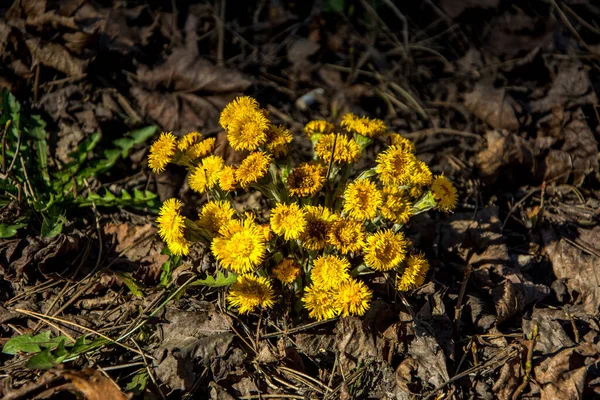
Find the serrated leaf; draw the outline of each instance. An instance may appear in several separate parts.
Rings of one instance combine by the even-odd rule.
[[[25,223],[9,224],[0,223],[0,239],[3,239],[10,238],[16,235],[18,230],[22,228],[27,226],[27,224]]]
[[[60,342],[66,340],[65,336],[56,337],[51,339],[50,336],[50,331],[45,331],[33,336],[27,334],[15,337],[6,342],[2,350],[3,353],[13,355],[19,352],[32,353],[40,352],[44,348],[55,348]]]
[[[124,387],[126,391],[134,392],[134,394],[139,394],[144,391],[148,384],[149,380],[149,376],[147,370],[144,369],[139,372],[133,376],[132,380]]]
[[[56,360],[49,349],[45,349],[39,353],[32,356],[26,363],[26,367],[30,369],[50,369],[56,365]]]
[[[217,274],[216,278],[210,275],[209,275],[204,279],[200,279],[192,282],[189,286],[197,286],[218,287],[222,287],[231,285],[236,282],[237,278],[237,274],[230,273],[228,272],[226,276],[221,270]]]

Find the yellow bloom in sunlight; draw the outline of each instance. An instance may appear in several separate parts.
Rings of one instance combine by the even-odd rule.
[[[435,176],[435,178],[431,186],[431,190],[435,199],[437,203],[437,208],[438,208],[444,211],[451,211],[455,209],[457,204],[458,198],[457,191],[450,181],[442,175]]]
[[[267,174],[269,166],[272,160],[271,156],[263,152],[254,152],[244,159],[236,171],[235,176],[237,180],[244,189],[251,184],[257,182]]]
[[[403,149],[398,146],[391,146],[387,149],[378,155],[376,159],[377,164],[376,169],[380,179],[385,185],[404,185],[411,181],[410,180],[415,168],[416,160],[414,154],[403,151]]]
[[[234,190],[237,182],[236,177],[236,170],[235,166],[225,165],[222,170],[219,177],[219,185],[221,189],[227,192]]]
[[[360,117],[350,113],[343,115],[340,125],[350,132],[360,134],[360,135],[372,138],[379,136],[387,132],[387,128],[384,122],[378,119],[365,117]]]
[[[291,259],[283,259],[272,271],[272,275],[277,279],[284,283],[292,283],[299,275],[301,271],[300,267],[297,262]]]
[[[365,264],[373,269],[380,271],[387,271],[393,269],[399,264],[404,261],[407,245],[407,243],[402,233],[395,233],[389,229],[385,229],[374,233],[367,238],[367,243],[364,249],[364,260]]]
[[[338,257],[334,255],[330,255],[326,257],[320,256],[314,260],[311,272],[311,279],[314,286],[324,289],[330,289],[337,288],[341,283],[350,279],[349,271],[350,267],[350,263],[344,258]]]
[[[271,211],[270,224],[273,232],[285,238],[285,240],[290,240],[299,238],[306,228],[306,220],[304,211],[296,204],[285,204],[279,203]]]
[[[335,141],[335,150],[333,160],[337,163],[355,163],[360,157],[360,148],[354,139],[350,138],[343,134],[328,134],[321,136],[317,142],[314,149],[318,157],[328,163],[330,162],[333,148]]]
[[[334,297],[332,292],[312,285],[304,288],[304,295],[302,298],[306,308],[309,312],[309,316],[319,321],[329,319],[335,317]]]
[[[424,162],[420,160],[415,160],[415,168],[412,176],[410,179],[410,183],[417,186],[426,186],[430,185],[433,181],[433,176],[428,166]]]
[[[214,188],[218,184],[221,172],[224,166],[224,160],[220,156],[212,155],[207,157],[202,160],[202,167],[204,167],[206,174],[206,178],[207,182],[206,187],[210,189]]]
[[[274,304],[274,292],[268,279],[261,277],[250,275],[243,275],[238,277],[236,281],[231,287],[227,299],[230,304],[238,309],[238,312],[242,314],[251,312],[258,307],[268,308],[272,308]]]
[[[199,133],[194,131],[187,134],[180,139],[178,143],[178,149],[184,152],[189,149],[196,144],[201,142],[203,138],[202,134]]]
[[[200,166],[193,169],[190,174],[188,178],[188,183],[191,189],[201,194],[207,190],[207,177],[205,169],[201,166]]]
[[[376,184],[366,179],[364,180],[357,180],[350,183],[347,187],[344,194],[344,210],[351,218],[362,221],[366,220],[370,220],[376,217],[378,209],[381,207],[382,199],[382,194],[377,188]]]
[[[159,228],[159,234],[161,237],[167,244],[172,253],[176,255],[187,255],[189,251],[189,247],[190,243],[184,238],[185,228],[185,218],[180,212],[183,205],[178,199],[172,198],[165,201],[161,207],[157,221]]]
[[[288,145],[293,141],[293,137],[289,130],[284,127],[280,125],[271,125],[267,132],[267,141],[266,146],[268,151],[276,158],[281,157],[287,155],[289,149]]]
[[[256,100],[247,96],[237,98],[228,104],[221,114],[219,123],[227,132],[227,136],[229,143],[233,149],[238,151],[243,150],[253,151],[266,142],[267,138],[266,132],[269,127],[269,121],[261,111]]]
[[[290,195],[300,197],[307,197],[312,196],[319,192],[323,186],[325,179],[325,169],[322,165],[308,163],[304,163],[293,169],[287,179],[287,184]]]
[[[362,316],[368,310],[372,295],[372,291],[361,281],[350,279],[339,286],[336,290],[334,303],[337,313],[344,317],[352,315],[357,315]]]
[[[189,158],[193,160],[204,157],[213,152],[216,141],[216,138],[206,138],[200,142],[193,145],[185,151],[185,155]]]
[[[223,225],[219,231],[219,236],[214,239],[211,246],[211,251],[216,258],[224,267],[233,271],[239,274],[249,272],[255,267],[262,262],[266,251],[266,246],[263,233],[256,223],[250,219],[243,221],[233,219]]]
[[[409,256],[405,268],[402,274],[397,277],[397,287],[399,291],[408,291],[420,287],[424,283],[429,266],[428,262],[422,254],[417,254]]]
[[[413,214],[412,209],[413,204],[407,196],[405,196],[403,191],[394,186],[387,186],[382,189],[383,196],[383,200],[381,208],[381,212],[382,216],[396,224],[406,224]]]
[[[392,145],[396,146],[405,152],[414,153],[416,152],[416,147],[414,143],[410,139],[406,138],[401,135],[397,133],[389,133],[386,138],[388,145],[392,146]]]
[[[199,214],[199,225],[204,228],[210,231],[213,235],[219,232],[220,228],[232,219],[235,214],[235,211],[229,202],[225,201],[210,201],[204,205]]]
[[[327,237],[327,242],[343,254],[361,251],[365,243],[364,238],[364,233],[362,223],[358,221],[345,218],[339,218],[332,223]]]
[[[154,173],[158,173],[164,171],[166,166],[172,159],[176,153],[177,149],[177,139],[171,132],[167,133],[163,132],[157,141],[154,142],[150,148],[150,153],[148,157],[148,166]]]
[[[414,186],[409,189],[409,194],[412,199],[416,200],[420,198],[423,194],[424,190],[422,186]]]
[[[305,206],[304,209],[306,213],[306,227],[300,238],[303,246],[308,249],[313,250],[319,250],[324,248],[331,225],[336,219],[335,215],[331,213],[328,209],[321,206]]]
[[[271,228],[269,224],[260,224],[258,228],[262,231],[265,241],[267,241],[271,240],[272,236],[272,232]]]
[[[305,124],[304,131],[310,136],[317,134],[328,134],[332,133],[335,129],[335,125],[331,123],[324,120],[313,120]]]

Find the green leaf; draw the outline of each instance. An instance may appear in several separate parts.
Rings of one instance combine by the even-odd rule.
[[[189,286],[197,286],[218,287],[222,287],[231,285],[236,282],[237,275],[228,272],[226,276],[222,271],[219,271],[216,278],[210,275],[208,275],[206,279],[201,279],[191,282]]]
[[[120,281],[121,281],[129,288],[133,295],[140,298],[144,296],[144,294],[140,283],[133,279],[129,273],[125,273],[115,272],[115,274]]]
[[[28,225],[26,223],[8,224],[0,223],[0,239],[3,239],[10,238],[16,235],[17,231],[22,228]]]
[[[50,339],[50,331],[45,331],[33,336],[26,334],[12,338],[3,346],[2,352],[6,354],[14,355],[19,352],[32,353],[36,353],[42,351],[42,348],[55,348],[60,342],[66,340],[65,335]]]
[[[149,376],[147,370],[143,369],[135,375],[133,377],[131,381],[125,386],[125,390],[132,392],[135,394],[139,394],[143,392],[147,386],[149,381]]]
[[[434,208],[437,204],[435,200],[431,191],[427,191],[417,202],[414,203],[412,210],[414,215],[416,215],[430,210]]]
[[[65,222],[66,222],[65,216],[61,212],[61,210],[58,205],[54,204],[49,209],[47,213],[44,213],[43,218],[41,229],[41,236],[50,238],[54,237],[61,233]]]
[[[50,349],[46,349],[39,353],[32,356],[26,363],[26,367],[32,369],[49,369],[53,367],[57,364],[55,357],[51,353]]]

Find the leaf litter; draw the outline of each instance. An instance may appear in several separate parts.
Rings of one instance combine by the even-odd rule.
[[[525,383],[522,395],[531,398],[591,398],[599,394],[598,351],[598,225],[600,214],[598,151],[598,73],[593,51],[598,46],[600,13],[591,4],[559,1],[508,10],[495,1],[410,4],[355,5],[374,20],[337,16],[349,7],[308,10],[299,5],[253,4],[235,10],[229,4],[221,27],[217,7],[195,4],[175,10],[154,4],[113,7],[79,1],[53,2],[18,0],[0,10],[1,87],[8,88],[23,105],[21,116],[32,111],[46,122],[39,140],[29,136],[21,143],[37,147],[31,158],[47,153],[48,171],[63,171],[80,160],[110,159],[110,163],[70,188],[84,205],[60,215],[36,214],[25,192],[1,203],[0,292],[1,396],[8,398],[55,397],[65,390],[88,399],[151,395],[176,398],[184,395],[228,399],[242,396],[283,395],[307,398],[433,398],[437,396],[511,399]],[[347,109],[382,118],[394,129],[415,139],[419,157],[460,184],[460,211],[448,216],[424,217],[408,230],[432,260],[432,282],[402,299],[383,286],[365,318],[345,318],[316,326],[282,312],[238,318],[224,309],[219,284],[228,282],[202,248],[184,262],[164,253],[153,235],[151,193],[190,195],[180,171],[171,170],[155,181],[144,166],[145,141],[136,141],[119,159],[102,156],[124,133],[153,124],[179,135],[195,130],[219,137],[215,122],[221,109],[232,97],[245,92],[257,95],[283,123],[306,120],[314,113],[327,120]],[[63,333],[90,341],[98,337],[72,323],[121,340],[130,350],[106,343],[86,349],[86,358],[55,363],[66,350],[59,347]],[[46,349],[23,344],[14,352],[7,342],[43,336],[51,369],[43,374],[23,367],[32,354],[40,356]],[[40,166],[15,160],[14,172],[32,174]],[[26,309],[68,322],[35,319],[14,310]],[[534,327],[539,334],[530,361],[527,350]],[[43,231],[57,234],[41,238],[42,220],[55,221]],[[526,380],[526,362],[532,363],[531,380]],[[296,140],[302,140],[300,129],[291,125]],[[15,149],[17,134],[5,141]],[[238,157],[231,149],[221,149],[229,157]],[[408,47],[403,40],[406,22]]]

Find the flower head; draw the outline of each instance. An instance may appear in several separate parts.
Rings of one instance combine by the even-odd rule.
[[[352,315],[363,315],[368,310],[370,301],[372,297],[372,291],[361,281],[350,279],[340,285],[336,290],[334,305],[337,313],[344,317]]]
[[[360,158],[360,148],[355,140],[342,134],[325,134],[319,138],[315,146],[315,152],[319,158],[328,163],[330,162],[333,148],[335,142],[335,149],[333,158],[334,162],[342,164],[354,163]]]
[[[344,258],[338,257],[334,255],[330,255],[325,257],[320,256],[314,260],[311,272],[311,277],[313,285],[324,289],[332,289],[338,287],[341,283],[350,279],[349,271],[350,267],[350,263]]]
[[[256,100],[247,96],[237,98],[228,104],[221,114],[219,123],[226,130],[229,143],[234,150],[255,150],[267,140],[266,132],[269,126],[269,121],[260,110]]]
[[[202,160],[202,167],[205,169],[207,182],[206,186],[209,190],[213,188],[218,184],[221,172],[224,166],[224,159],[216,155],[212,155],[207,157]]]
[[[189,251],[189,247],[190,243],[184,238],[185,228],[185,217],[182,216],[180,212],[183,205],[178,199],[172,198],[165,201],[161,207],[157,221],[159,225],[159,234],[163,240],[165,240],[172,253],[176,255],[187,255]]]
[[[410,153],[416,153],[416,147],[414,143],[410,139],[406,138],[401,135],[397,133],[389,133],[386,138],[388,145],[393,146],[391,145],[398,146],[402,151]]]
[[[185,151],[184,153],[189,159],[194,160],[204,157],[211,153],[214,149],[215,144],[216,140],[215,138],[207,138],[194,144]]]
[[[450,181],[442,175],[435,176],[435,178],[431,186],[431,190],[433,194],[433,196],[437,202],[437,207],[444,211],[450,211],[455,209],[457,204],[458,198],[457,191]]]
[[[269,166],[272,160],[271,156],[263,152],[254,152],[249,155],[242,161],[235,173],[236,180],[240,183],[243,188],[247,187],[251,184],[257,182],[267,174]]]
[[[271,215],[270,222],[273,232],[281,236],[284,236],[285,240],[290,240],[299,238],[306,228],[306,220],[304,212],[297,204],[285,204],[279,203],[271,211]]]
[[[376,157],[377,165],[376,170],[379,175],[381,182],[386,185],[404,185],[409,182],[414,171],[416,162],[416,158],[413,153],[406,152],[400,147],[395,145],[390,147]]]
[[[408,291],[420,287],[424,283],[429,266],[428,262],[422,254],[413,254],[408,259],[404,270],[402,274],[398,276],[397,285],[399,291]]]
[[[331,225],[336,218],[328,209],[321,206],[305,206],[304,209],[306,213],[306,227],[300,238],[303,246],[311,250],[319,250],[324,248]]]
[[[344,204],[344,210],[351,218],[362,221],[366,220],[370,220],[376,217],[378,209],[380,208],[382,201],[382,194],[377,188],[376,184],[366,179],[364,180],[356,180],[350,183],[347,187],[344,194],[345,199]]]
[[[335,125],[324,120],[313,120],[305,124],[304,131],[310,136],[317,134],[328,134],[332,133],[335,129]]]
[[[341,122],[341,126],[345,128],[347,131],[356,133],[368,137],[373,138],[383,134],[388,130],[384,122],[378,119],[357,116],[351,113],[343,115]]]
[[[177,150],[177,139],[171,132],[167,133],[163,132],[157,141],[152,144],[148,158],[148,165],[154,173],[158,173],[164,171],[166,166],[173,158]]]
[[[362,223],[358,221],[345,218],[340,218],[331,223],[327,238],[327,242],[343,254],[361,251],[365,243]]]
[[[263,233],[256,223],[250,219],[242,221],[232,219],[220,228],[219,235],[213,241],[211,247],[212,252],[219,262],[226,268],[232,270],[237,273],[245,273],[250,271],[256,266],[262,262],[266,251],[266,247]]]
[[[412,215],[412,203],[409,198],[405,195],[403,191],[394,186],[387,186],[382,189],[383,199],[381,213],[383,217],[397,224],[406,224]]]
[[[284,127],[280,125],[271,125],[267,131],[267,141],[266,146],[268,151],[276,158],[281,157],[287,155],[289,150],[288,145],[293,141],[293,137],[289,130]]]
[[[420,160],[415,160],[415,166],[413,174],[410,179],[410,183],[416,186],[427,186],[431,184],[433,180],[432,174],[428,166],[424,162]]]
[[[306,308],[309,312],[309,316],[319,321],[333,318],[335,316],[334,299],[334,294],[330,291],[313,285],[305,288],[304,295],[302,298]]]
[[[365,264],[374,269],[380,271],[387,271],[393,269],[405,259],[405,255],[407,243],[402,233],[395,233],[388,229],[376,232],[367,238],[367,243],[364,249],[364,258]]]
[[[222,190],[228,192],[234,190],[237,182],[236,177],[236,170],[235,166],[225,165],[222,170],[219,177],[219,185]]]
[[[304,163],[296,168],[288,175],[287,182],[289,192],[291,196],[306,197],[313,196],[321,190],[325,179],[324,172],[324,167],[318,164],[308,163]]]
[[[189,149],[196,144],[201,142],[203,138],[202,134],[198,132],[190,132],[181,138],[178,143],[178,149],[184,152]]]
[[[210,201],[204,205],[199,215],[199,225],[210,231],[213,235],[219,232],[220,228],[228,222],[233,219],[235,212],[230,202],[222,201]]]
[[[201,166],[200,166],[193,169],[190,174],[188,178],[188,183],[191,189],[201,194],[207,190],[207,177],[206,170]]]
[[[231,305],[238,308],[238,313],[248,313],[258,307],[272,308],[274,304],[274,292],[268,279],[261,277],[250,275],[240,275],[231,287],[228,297],[228,300]]]
[[[299,275],[301,271],[300,267],[297,262],[291,259],[283,259],[272,271],[272,275],[277,279],[284,283],[292,283]]]

